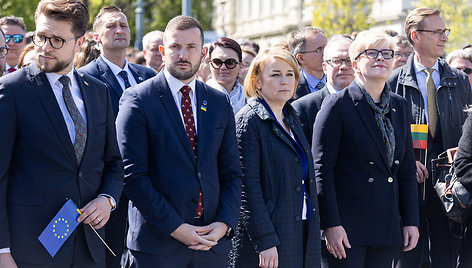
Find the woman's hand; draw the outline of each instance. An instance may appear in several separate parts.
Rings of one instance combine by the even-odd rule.
[[[327,228],[325,231],[325,236],[327,248],[330,253],[335,257],[340,259],[348,257],[346,255],[345,248],[351,248],[351,246],[348,239],[347,234],[342,226],[334,226],[336,227]]]
[[[278,266],[278,254],[277,249],[276,247],[272,247],[259,253],[259,259],[260,259],[259,263],[259,267],[264,268],[277,268]]]

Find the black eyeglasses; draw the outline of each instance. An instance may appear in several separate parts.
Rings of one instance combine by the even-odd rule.
[[[8,43],[11,41],[9,40],[13,40],[14,43],[21,43],[23,40],[23,35],[17,34],[13,35],[5,34],[5,42]]]
[[[340,59],[342,58],[333,58],[331,59],[326,60],[324,61],[333,64],[331,65],[337,66],[341,66],[343,62],[347,64],[345,65],[351,66],[351,60],[348,58]]]
[[[451,30],[452,29],[447,29],[441,30],[429,30],[419,29],[415,31],[422,32],[429,32],[433,33],[437,36],[442,36],[443,34],[447,36],[449,36],[449,34]]]
[[[220,60],[222,59],[214,58],[216,59],[212,59],[210,63],[213,68],[216,69],[220,69],[224,63],[226,67],[228,69],[234,69],[239,63],[236,59],[232,58],[227,59],[224,61]]]
[[[390,49],[384,49],[380,50],[374,49],[365,49],[365,50],[360,53],[359,53],[355,59],[356,60],[363,54],[364,54],[370,59],[376,59],[379,55],[380,54],[385,59],[392,59],[394,54],[394,50]]]
[[[468,75],[472,74],[472,68],[469,68],[466,67],[462,68],[457,68],[457,69],[462,71]]]
[[[42,35],[34,34],[32,40],[33,43],[37,46],[43,46],[47,40],[48,41],[52,48],[58,49],[62,48],[65,42],[77,39],[79,37],[75,37],[68,39],[64,39],[60,37],[54,37],[56,36],[51,37],[47,37]]]
[[[0,59],[5,57],[8,53],[8,48],[9,50],[8,46],[3,46],[5,47],[0,47]]]
[[[313,50],[301,51],[297,53],[313,53],[318,54],[324,51],[324,46],[320,46],[322,47],[319,47]]]
[[[411,52],[403,53],[398,52],[394,52],[394,56],[400,58],[400,57],[404,57],[408,58],[412,53]]]

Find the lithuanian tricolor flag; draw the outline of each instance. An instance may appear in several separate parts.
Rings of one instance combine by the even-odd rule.
[[[428,129],[428,125],[426,124],[411,124],[411,131],[413,143],[413,147],[416,149],[427,149]]]

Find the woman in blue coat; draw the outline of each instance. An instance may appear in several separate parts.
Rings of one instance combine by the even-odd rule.
[[[399,96],[389,91],[385,84],[393,69],[393,43],[387,35],[370,31],[364,31],[359,34],[349,49],[349,54],[355,73],[355,81],[339,93],[328,96],[324,101],[315,121],[312,148],[316,177],[320,191],[319,195],[321,227],[324,231],[327,248],[330,253],[327,260],[329,267],[391,267],[395,255],[401,250],[408,251],[415,247],[418,239],[418,207],[414,152],[412,146],[407,102]]]
[[[232,264],[236,267],[267,267],[271,268],[282,267],[311,267],[318,268],[320,264],[320,235],[316,183],[314,179],[314,167],[308,143],[305,138],[299,121],[292,106],[287,102],[293,97],[299,74],[298,65],[294,57],[286,50],[274,48],[262,52],[255,58],[250,67],[245,84],[246,95],[251,98],[236,116],[236,129],[243,172],[243,183],[242,206],[239,226],[233,241]]]

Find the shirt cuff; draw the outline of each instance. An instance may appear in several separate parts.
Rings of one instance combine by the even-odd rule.
[[[110,210],[113,211],[116,209],[117,205],[116,200],[111,196],[107,194],[99,194],[98,197],[103,196],[108,197],[106,198],[110,198],[112,199],[114,204],[116,204],[115,207],[114,207]]]
[[[0,254],[3,253],[11,253],[10,248],[4,248],[0,249]]]

